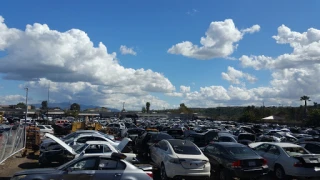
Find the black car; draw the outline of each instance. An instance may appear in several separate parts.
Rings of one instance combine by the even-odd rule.
[[[184,131],[187,129],[183,127],[181,128],[172,128],[168,130],[167,129],[167,134],[168,134],[175,138],[176,139],[183,139],[184,137]]]
[[[211,165],[211,170],[214,175],[220,178],[220,180],[230,180],[234,178],[247,179],[256,178],[267,174],[269,170],[267,165],[267,161],[255,152],[250,148],[244,145],[239,143],[227,142],[215,142],[211,143],[203,149],[204,154],[208,157]]]
[[[212,141],[218,141],[219,136],[218,135],[218,131],[214,130],[210,130],[210,131],[203,133],[197,133],[193,131],[186,131],[184,140],[185,139],[188,140],[192,142],[198,146],[199,147],[204,147],[210,143]]]
[[[136,152],[140,155],[142,155],[147,158],[149,157],[150,150],[149,147],[154,144],[164,139],[174,139],[173,137],[166,133],[161,132],[147,131],[145,132],[136,138],[135,143],[134,142],[135,146],[133,148],[134,152]]]
[[[297,144],[303,147],[311,153],[316,154],[320,154],[320,142],[316,142],[309,141],[305,142],[302,142]]]

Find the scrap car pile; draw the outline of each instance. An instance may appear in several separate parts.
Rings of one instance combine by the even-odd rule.
[[[246,179],[259,178],[272,172],[277,179],[286,179],[287,177],[320,178],[320,131],[315,128],[305,128],[291,127],[267,124],[242,124],[234,122],[200,121],[182,121],[161,119],[156,121],[144,120],[138,120],[136,125],[131,121],[127,119],[125,121],[117,120],[109,124],[114,128],[118,127],[118,133],[112,135],[94,130],[78,130],[62,137],[57,136],[47,133],[40,146],[39,164],[44,167],[49,167],[55,162],[63,164],[57,168],[45,168],[22,171],[15,174],[12,179],[41,179],[45,180],[56,179],[77,179],[77,178],[94,180],[99,179],[137,179],[142,180],[152,179],[158,176],[163,180],[170,179],[207,179],[211,178],[225,180],[230,180],[235,178]]]

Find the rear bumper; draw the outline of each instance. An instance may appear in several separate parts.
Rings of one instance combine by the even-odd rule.
[[[254,178],[265,175],[269,172],[269,170],[268,166],[264,166],[260,167],[244,169],[229,169],[230,173],[231,175],[232,173],[232,177],[236,177],[241,179],[242,178]]]
[[[201,169],[186,169],[181,166],[181,164],[166,163],[166,167],[165,165],[167,176],[170,178],[179,179],[197,179],[199,178],[203,180],[207,177],[209,178],[210,176],[210,163],[208,163]],[[183,177],[185,178],[180,178]]]

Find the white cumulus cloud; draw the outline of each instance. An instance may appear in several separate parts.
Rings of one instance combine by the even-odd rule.
[[[260,25],[254,25],[251,27],[243,30],[239,30],[235,25],[232,19],[227,19],[224,21],[211,22],[210,26],[205,34],[207,36],[201,38],[200,42],[201,46],[196,45],[189,41],[184,41],[172,46],[167,52],[171,54],[179,54],[190,58],[194,58],[204,60],[215,58],[222,57],[226,58],[234,52],[238,45],[237,43],[243,38],[244,34],[248,33],[252,33],[256,32],[260,30]]]
[[[6,56],[0,58],[1,63],[0,72],[5,79],[26,81],[25,85],[36,85],[39,87],[47,87],[47,83],[51,82],[52,90],[58,93],[64,98],[70,97],[77,98],[86,98],[91,103],[97,102],[110,104],[118,98],[118,103],[126,100],[137,101],[136,104],[142,103],[146,100],[153,100],[159,102],[163,102],[148,94],[152,92],[168,93],[173,92],[175,88],[168,79],[163,74],[147,69],[139,69],[125,68],[119,64],[116,57],[116,53],[108,53],[107,48],[102,42],[96,47],[85,32],[78,29],[73,29],[63,32],[50,29],[48,25],[36,23],[32,25],[26,25],[25,30],[10,28],[4,23],[4,18],[0,16],[0,50],[6,52]]]
[[[130,48],[124,45],[122,45],[121,44],[120,49],[121,54],[125,55],[129,55],[128,54],[136,56],[137,54],[134,50],[133,48]]]
[[[0,96],[0,105],[9,105],[16,104],[20,102],[25,102],[25,96],[19,95],[6,95],[4,96]]]
[[[221,74],[223,79],[224,79],[232,83],[233,84],[241,84],[241,79],[245,79],[251,83],[253,83],[257,81],[257,78],[254,76],[235,69],[235,68],[228,66],[228,71],[226,72],[222,72]]]

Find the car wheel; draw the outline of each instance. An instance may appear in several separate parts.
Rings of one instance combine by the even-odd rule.
[[[231,178],[226,169],[222,169],[221,171],[220,169],[219,175],[219,179],[222,180],[231,180]]]
[[[166,172],[164,164],[163,165],[162,163],[160,172],[161,180],[168,180],[171,178],[168,178]]]
[[[277,179],[282,180],[286,179],[286,175],[283,169],[280,165],[276,165],[275,170],[274,172]]]

